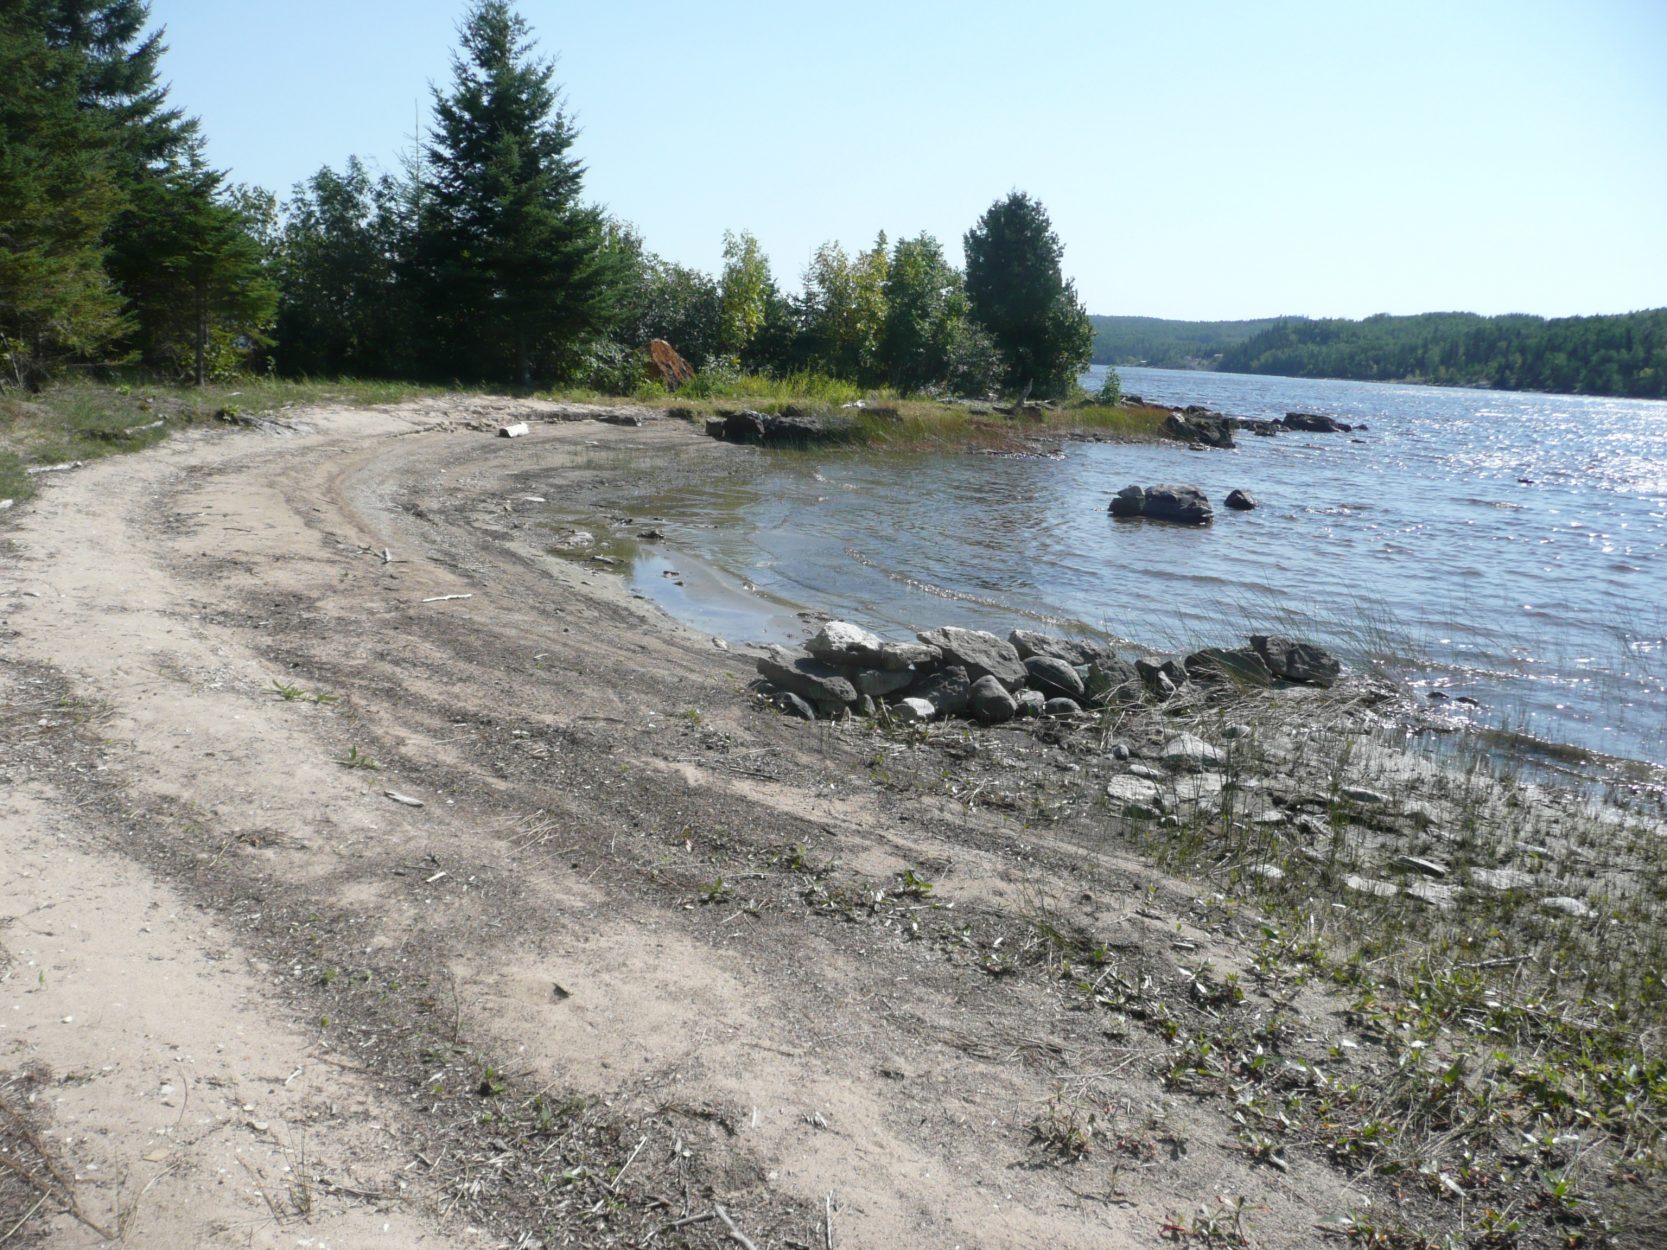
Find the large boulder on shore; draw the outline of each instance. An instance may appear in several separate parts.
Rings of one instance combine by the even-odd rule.
[[[813,657],[826,663],[842,667],[903,673],[915,668],[924,669],[939,663],[942,654],[936,649],[919,643],[887,641],[868,631],[848,622],[830,620],[806,643],[806,648]]]
[[[1013,692],[1024,686],[1027,676],[1023,662],[1012,644],[988,632],[952,627],[944,627],[916,634],[921,643],[939,649],[946,665],[963,667],[971,680],[987,675],[994,677],[1005,688]]]
[[[1025,659],[1024,665],[1028,675],[1028,685],[1049,697],[1064,697],[1082,701],[1085,695],[1085,685],[1082,677],[1072,665],[1061,659],[1050,656],[1036,655]]]
[[[993,676],[986,675],[973,682],[969,691],[967,703],[968,709],[976,719],[985,724],[1004,723],[1014,718],[1017,712],[1017,703],[1013,695]]]
[[[1084,642],[1022,629],[1015,629],[1008,634],[1008,639],[1022,659],[1027,661],[1034,657],[1052,657],[1073,666],[1086,665],[1109,652],[1109,648],[1100,644]]]
[[[1250,635],[1249,640],[1252,649],[1262,658],[1270,672],[1276,677],[1289,681],[1308,683],[1328,688],[1334,685],[1341,672],[1341,665],[1337,658],[1318,646],[1277,635]]]
[[[878,636],[856,625],[842,621],[829,621],[807,642],[806,649],[815,658],[829,664],[849,667],[868,668],[880,667],[879,661],[884,643]]]
[[[1137,703],[1141,700],[1144,688],[1140,675],[1134,665],[1114,655],[1107,654],[1098,658],[1089,666],[1084,685],[1087,700],[1098,706],[1114,700],[1123,703]]]
[[[1108,509],[1113,515],[1121,517],[1140,517],[1180,524],[1203,525],[1213,521],[1213,509],[1203,491],[1194,484],[1158,484],[1143,488],[1133,485],[1123,488],[1111,501]]]
[[[779,414],[768,414],[750,410],[727,411],[707,423],[707,433],[729,442],[771,446],[800,446],[851,441],[856,431],[856,420],[851,414],[839,412],[812,412],[790,407]]]
[[[966,669],[957,665],[953,665],[933,673],[911,691],[911,697],[927,701],[938,714],[948,716],[957,714],[967,707],[972,684]]]
[[[851,705],[859,699],[859,693],[847,676],[837,669],[811,657],[796,656],[779,648],[775,648],[757,659],[756,666],[758,673],[776,687],[790,691],[825,711]]]

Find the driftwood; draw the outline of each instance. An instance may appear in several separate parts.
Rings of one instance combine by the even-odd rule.
[[[385,796],[397,803],[410,807],[419,808],[425,806],[424,801],[420,799],[391,790],[384,790]]]
[[[499,437],[513,438],[529,434],[530,428],[526,422],[519,422],[498,427],[497,433]]]
[[[26,467],[25,472],[29,475],[34,475],[72,470],[83,466],[84,461],[77,460],[49,465]]]
[[[714,1204],[714,1211],[725,1227],[730,1238],[746,1250],[757,1250],[755,1244],[741,1232],[721,1205]]]
[[[427,603],[442,602],[456,600],[466,600],[472,598],[472,593],[465,593],[463,594],[451,594],[427,598],[424,599],[420,602]]]

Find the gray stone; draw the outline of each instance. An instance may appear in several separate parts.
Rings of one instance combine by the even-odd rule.
[[[1167,774],[1161,770],[1143,763],[1137,763],[1130,766],[1128,771],[1130,775],[1156,782],[1167,780]]]
[[[973,682],[968,695],[968,709],[981,723],[992,724],[1004,723],[1014,718],[1017,711],[1017,703],[1013,695],[992,676],[985,675]]]
[[[1137,517],[1143,514],[1145,503],[1145,491],[1140,486],[1132,484],[1121,489],[1111,500],[1107,510],[1113,515],[1120,517]]]
[[[938,648],[942,653],[946,664],[963,667],[971,680],[987,675],[992,676],[1010,692],[1023,688],[1027,676],[1024,664],[1012,644],[990,633],[953,627],[944,627],[917,634],[922,644]]]
[[[1108,751],[1114,760],[1125,761],[1129,759],[1131,755],[1130,749],[1126,743],[1120,742],[1114,742]]]
[[[1150,691],[1162,699],[1166,699],[1188,680],[1183,660],[1179,657],[1171,656],[1158,659],[1142,657],[1134,661],[1135,670]]]
[[[1353,427],[1349,424],[1340,422],[1329,416],[1318,414],[1295,412],[1288,412],[1283,419],[1283,424],[1289,429],[1311,432],[1350,432]]]
[[[1225,497],[1225,506],[1233,510],[1246,511],[1255,509],[1258,505],[1258,501],[1248,492],[1241,489],[1234,489]]]
[[[957,665],[945,668],[932,674],[913,689],[913,694],[930,702],[938,713],[947,716],[954,715],[965,709],[972,684],[966,669]]]
[[[1144,691],[1144,685],[1135,666],[1115,656],[1104,656],[1090,664],[1084,684],[1086,696],[1090,702],[1100,704],[1113,700],[1124,703],[1139,703]]]
[[[829,664],[861,668],[879,667],[884,642],[878,636],[851,623],[840,621],[829,621],[806,643],[806,650],[815,658]]]
[[[1051,717],[1065,717],[1077,715],[1082,711],[1081,706],[1074,700],[1064,697],[1047,698],[1044,705],[1044,715]]]
[[[1225,768],[1227,756],[1220,750],[1192,734],[1180,734],[1165,744],[1162,757],[1165,764],[1173,769],[1193,771]]]
[[[1505,893],[1515,890],[1525,889],[1533,885],[1536,879],[1533,875],[1519,870],[1507,868],[1496,869],[1482,868],[1472,868],[1469,874],[1471,885],[1498,893]]]
[[[1393,898],[1399,895],[1399,889],[1392,883],[1365,878],[1357,875],[1350,875],[1345,878],[1343,883],[1346,888],[1356,892],[1386,898]]]
[[[1447,866],[1436,861],[1409,855],[1399,855],[1392,862],[1393,866],[1422,874],[1434,878],[1445,878],[1449,871]]]
[[[913,642],[894,642],[888,641],[883,644],[876,666],[886,670],[899,671],[913,668],[920,672],[935,667],[943,660],[942,652],[937,648]]]
[[[770,703],[779,711],[787,715],[806,720],[816,720],[815,709],[803,698],[789,690],[777,690],[770,698]]]
[[[1023,661],[1038,657],[1054,658],[1072,666],[1087,665],[1108,649],[1100,645],[1015,628],[1007,637]]]
[[[1234,722],[1224,726],[1221,732],[1221,736],[1226,739],[1233,740],[1248,738],[1251,734],[1251,727],[1245,724]]]
[[[1081,701],[1085,691],[1083,680],[1074,667],[1064,660],[1046,655],[1033,655],[1023,661],[1028,677],[1028,684],[1048,697],[1065,697]]]
[[[1026,689],[1018,693],[1017,700],[1017,716],[1022,717],[1039,717],[1045,712],[1046,697],[1038,691]]]
[[[1252,648],[1261,657],[1272,674],[1284,680],[1308,683],[1328,688],[1334,685],[1341,672],[1341,664],[1334,656],[1320,647],[1281,636],[1256,634],[1248,637]]]
[[[797,657],[778,647],[755,662],[758,673],[778,687],[792,692],[817,705],[847,705],[857,700],[858,692],[845,675],[835,668],[809,657]]]
[[[920,676],[911,670],[893,671],[872,668],[848,672],[849,679],[860,694],[878,698],[897,693],[910,687]]]
[[[1190,407],[1182,413],[1173,412],[1164,420],[1163,431],[1169,437],[1195,445],[1228,449],[1234,446],[1231,421],[1220,414],[1196,407]]]
[[[1213,521],[1213,509],[1200,487],[1188,484],[1160,484],[1146,487],[1142,517],[1179,524],[1202,525]]]
[[[1405,890],[1406,895],[1442,911],[1448,911],[1453,909],[1461,892],[1457,886],[1425,881],[1419,881],[1408,885]]]
[[[1542,911],[1559,913],[1578,919],[1588,918],[1596,914],[1583,900],[1568,896],[1554,896],[1541,899],[1539,905]]]
[[[1284,870],[1275,865],[1264,863],[1251,866],[1249,872],[1270,882],[1277,882],[1283,880],[1286,875]]]
[[[1161,788],[1151,780],[1130,775],[1112,777],[1107,783],[1105,792],[1109,798],[1121,803],[1140,803],[1160,810],[1163,805]]]
[[[1356,786],[1344,786],[1338,791],[1341,797],[1352,802],[1363,805],[1381,805],[1388,802],[1388,797],[1380,792],[1368,788]]]
[[[918,697],[907,697],[890,706],[890,710],[892,717],[903,724],[928,721],[936,714],[936,708],[929,700]]]

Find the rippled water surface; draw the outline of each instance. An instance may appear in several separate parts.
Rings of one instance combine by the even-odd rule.
[[[745,588],[744,596],[674,593],[651,561],[637,571],[641,588],[708,627],[750,638],[802,635],[793,606],[824,610],[896,635],[946,622],[1005,630],[1029,617],[1162,648],[1229,639],[1250,629],[1279,628],[1334,645],[1356,661],[1376,655],[1419,684],[1478,699],[1496,723],[1553,740],[1659,762],[1667,749],[1667,403],[1135,369],[1124,369],[1124,389],[1164,403],[1201,403],[1237,416],[1264,417],[1309,410],[1368,425],[1353,435],[1240,436],[1238,450],[1201,452],[1165,445],[1071,444],[1060,459],[832,452],[739,454],[729,477],[691,481],[619,504],[666,517],[685,552],[705,558],[707,579]],[[1157,482],[1196,482],[1218,506],[1213,527],[1189,529],[1110,519],[1105,505],[1120,486]],[[1240,515],[1219,507],[1232,488],[1249,489],[1262,507]]]

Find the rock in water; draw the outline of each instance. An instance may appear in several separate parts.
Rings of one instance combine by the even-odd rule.
[[[1304,682],[1328,688],[1334,685],[1341,672],[1341,663],[1321,647],[1277,635],[1252,635],[1248,638],[1252,648],[1262,659],[1272,675],[1289,681]]]
[[[1043,655],[1034,655],[1023,662],[1028,675],[1028,685],[1049,697],[1065,697],[1080,701],[1084,698],[1085,690],[1083,679],[1072,665],[1061,659]]]
[[[1327,415],[1296,412],[1288,412],[1283,419],[1283,424],[1289,429],[1311,432],[1350,432],[1353,427]]]
[[[1146,488],[1142,515],[1148,518],[1182,524],[1209,524],[1213,519],[1213,510],[1207,498],[1199,487],[1192,485],[1160,484]]]
[[[971,680],[987,675],[992,676],[1007,690],[1016,691],[1024,686],[1028,674],[1016,650],[1011,644],[990,633],[953,627],[944,627],[917,634],[922,644],[940,649],[946,664],[963,668]]]
[[[1004,723],[1016,716],[1017,704],[1012,694],[993,676],[986,675],[981,677],[971,685],[967,702],[968,708],[979,721],[986,724]]]
[[[1132,484],[1121,489],[1111,500],[1108,510],[1112,515],[1120,517],[1136,517],[1142,515],[1145,504],[1145,491],[1140,486]]]
[[[1245,511],[1252,510],[1258,507],[1258,501],[1248,492],[1241,489],[1234,489],[1227,496],[1224,502],[1229,509]]]

